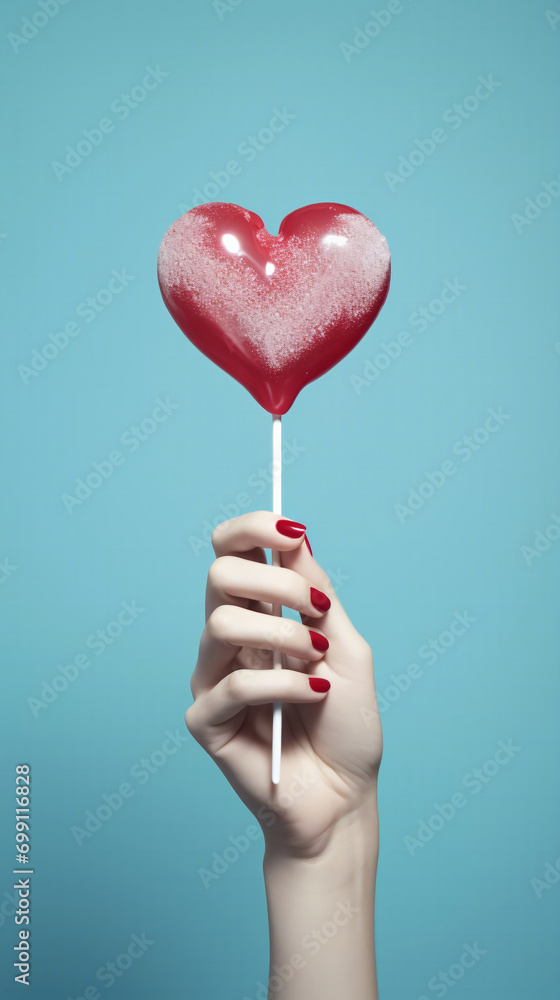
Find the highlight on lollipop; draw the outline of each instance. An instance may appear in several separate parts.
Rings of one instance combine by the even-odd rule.
[[[377,317],[390,291],[391,258],[387,241],[371,220],[355,209],[338,203],[318,203],[299,208],[282,219],[277,237],[269,234],[260,216],[233,203],[214,202],[192,208],[168,228],[158,252],[157,271],[160,290],[167,309],[186,337],[207,357],[244,386],[260,406],[272,416],[272,513],[282,516],[282,419],[302,389],[334,367],[360,342]],[[275,701],[272,719],[271,780],[275,786],[281,781],[282,705]],[[283,654],[273,649],[272,669],[282,669]],[[282,616],[282,606],[275,604],[270,607],[272,615]],[[280,566],[280,554],[272,549],[272,564]]]

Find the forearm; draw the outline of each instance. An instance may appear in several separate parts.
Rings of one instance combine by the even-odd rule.
[[[286,856],[267,844],[264,860],[264,872],[267,897],[270,937],[270,987],[273,997],[280,988],[283,1000],[341,1000],[351,987],[352,1000],[377,1000],[374,930],[375,883],[379,842],[376,792],[353,816],[341,821],[323,849],[312,857],[306,858]]]

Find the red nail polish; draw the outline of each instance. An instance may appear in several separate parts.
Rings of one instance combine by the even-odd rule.
[[[331,602],[327,595],[312,586],[310,589],[310,598],[311,602],[316,609],[324,613],[328,611],[331,606]]]
[[[306,526],[292,520],[286,519],[279,519],[276,523],[276,528],[278,532],[287,537],[292,539],[301,538],[306,529]]]
[[[306,545],[308,549],[310,554],[313,556],[313,554],[311,546],[307,536],[307,535],[308,534],[304,535],[304,540]]]
[[[329,681],[325,679],[318,677],[309,677],[309,684],[313,691],[322,693],[328,691],[331,685]]]
[[[327,639],[322,635],[313,630],[309,630],[309,633],[313,647],[317,650],[321,652],[325,652],[329,647],[329,643]]]

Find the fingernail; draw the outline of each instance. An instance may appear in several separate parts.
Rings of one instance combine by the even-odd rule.
[[[313,691],[322,693],[328,691],[331,685],[329,681],[325,679],[318,677],[309,677],[309,684]]]
[[[276,528],[279,533],[289,538],[300,538],[306,529],[306,526],[295,521],[287,519],[279,519],[276,523]]]
[[[329,647],[329,643],[327,639],[322,635],[312,630],[309,630],[309,633],[313,647],[318,651],[325,652]]]
[[[310,589],[310,598],[311,602],[316,609],[324,613],[330,609],[331,602],[327,595],[312,586]]]
[[[310,554],[313,555],[312,549],[310,543],[306,534],[305,536],[304,534],[304,540],[306,545],[308,549]]]

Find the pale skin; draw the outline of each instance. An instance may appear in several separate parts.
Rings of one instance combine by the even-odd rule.
[[[295,538],[285,537],[276,527],[280,516],[261,510],[235,518],[216,528],[212,540],[216,558],[209,570],[206,594],[206,622],[190,687],[195,700],[184,716],[188,730],[217,764],[262,827],[265,845],[263,869],[266,889],[270,939],[269,995],[289,1000],[342,1000],[351,990],[352,1000],[378,1000],[374,936],[375,885],[378,850],[377,777],[383,749],[370,646],[352,625],[327,576],[306,545],[304,531]],[[283,720],[281,776],[279,786],[271,783],[272,702],[281,701]],[[273,603],[300,612],[301,622],[272,616]],[[331,603],[326,613],[313,605],[311,587],[327,596]],[[331,683],[328,692],[313,692],[308,677],[322,677]],[[326,652],[313,648],[310,629],[329,640]],[[284,652],[284,669],[271,670],[273,647]],[[265,548],[281,552],[281,568],[267,564]]]

